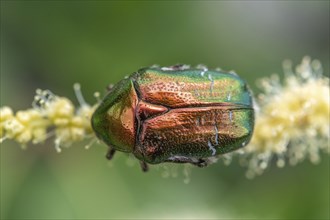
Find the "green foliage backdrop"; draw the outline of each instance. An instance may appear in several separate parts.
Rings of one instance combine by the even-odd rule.
[[[219,67],[226,70],[235,70],[257,91],[254,85],[256,79],[275,72],[282,73],[281,62],[288,57],[296,63],[306,54],[323,62],[325,73],[329,73],[329,1],[323,1],[177,1],[1,1],[1,106],[8,105],[16,110],[29,108],[36,88],[49,89],[58,95],[73,98],[72,84],[79,81],[89,103],[95,103],[92,94],[96,91],[104,92],[107,84],[114,83],[141,67],[157,64],[164,66],[179,63],[196,65],[202,63],[212,68]],[[163,169],[152,166],[150,173],[142,173],[136,163],[132,166],[127,165],[127,155],[118,153],[112,162],[107,162],[104,157],[106,146],[97,143],[89,150],[84,149],[85,143],[77,144],[59,154],[55,150],[52,142],[22,150],[18,144],[8,141],[1,144],[1,219],[58,219],[165,218],[200,218],[301,219],[329,219],[329,157],[324,155],[320,164],[315,166],[305,162],[295,167],[278,168],[274,166],[261,176],[251,181],[244,177],[245,170],[235,160],[229,167],[219,163],[205,169],[193,168],[190,177],[190,183],[186,185],[179,165],[177,178],[162,178]]]

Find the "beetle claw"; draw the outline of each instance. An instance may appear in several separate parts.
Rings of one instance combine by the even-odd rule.
[[[106,155],[106,158],[109,160],[111,160],[113,157],[116,151],[116,150],[111,147],[110,147]]]
[[[147,163],[143,161],[140,161],[140,165],[143,172],[147,172],[149,169],[149,167]]]
[[[201,168],[208,166],[208,164],[206,160],[202,159],[198,159],[198,162],[193,164]]]

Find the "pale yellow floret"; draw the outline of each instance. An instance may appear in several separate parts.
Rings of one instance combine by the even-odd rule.
[[[293,165],[303,160],[307,157],[312,163],[317,163],[320,158],[320,150],[329,153],[329,119],[330,103],[329,79],[320,74],[320,65],[312,65],[310,58],[305,57],[302,62],[297,68],[297,73],[287,72],[283,83],[281,84],[277,76],[262,80],[261,85],[265,92],[257,100],[260,109],[256,114],[255,130],[251,142],[244,150],[249,158],[247,164],[249,166],[248,177],[252,177],[257,174],[261,174],[266,167],[273,156],[278,156],[277,166],[284,167],[286,158]]]
[[[4,140],[2,139],[6,138],[6,135],[4,127],[7,121],[11,120],[14,116],[13,112],[11,108],[7,106],[5,106],[0,108],[0,140]]]
[[[95,106],[83,106],[78,109],[77,114],[80,118],[81,116],[81,125],[85,128],[87,133],[90,134],[94,134],[93,131],[91,124],[91,121],[92,115],[97,107],[97,105],[93,105]]]
[[[29,109],[25,111],[18,111],[15,116],[10,119],[5,121],[4,125],[4,129],[6,133],[6,137],[10,139],[14,139],[15,140],[23,145],[31,141],[37,143],[42,141],[46,139],[47,127],[50,123],[47,119],[44,118],[42,114],[38,111],[34,109]]]
[[[75,142],[83,140],[88,133],[89,135],[90,126],[86,126],[86,119],[80,116],[74,116],[68,120],[66,124],[62,124],[61,126],[57,126],[56,129],[56,137],[60,139],[61,143],[68,144],[72,144],[70,143]]]
[[[66,98],[62,97],[57,97],[54,99],[55,100],[50,102],[44,110],[45,114],[50,121],[56,126],[65,126],[69,123],[75,112],[75,108],[71,101]]]
[[[91,126],[90,120],[94,109],[87,104],[75,110],[75,108],[71,101],[66,98],[62,97],[55,97],[43,110],[45,114],[53,124],[55,132],[55,146],[58,152],[61,152],[60,146],[69,146],[73,143],[83,140],[87,137],[90,137],[93,133]]]
[[[81,105],[76,109],[72,102],[68,99],[64,97],[58,97],[48,90],[42,90],[38,89],[33,103],[34,108],[23,111],[18,111],[15,116],[9,107],[2,107],[0,110],[1,116],[0,121],[1,141],[5,139],[12,139],[21,144],[25,147],[27,143],[31,142],[34,144],[38,143],[54,135],[54,140],[56,149],[59,153],[61,150],[60,146],[70,146],[72,143],[80,141],[90,137],[94,137],[90,122],[92,114],[96,108],[96,104],[92,107],[85,102],[81,93],[79,84],[75,84],[75,92]]]

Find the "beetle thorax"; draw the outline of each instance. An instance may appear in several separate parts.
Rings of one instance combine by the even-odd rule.
[[[107,96],[104,100],[105,100],[98,108],[95,112],[92,119],[92,124],[93,128],[100,139],[104,141],[107,145],[111,146],[117,150],[125,152],[132,152],[135,146],[136,128],[135,110],[138,102],[138,98],[134,88],[130,80],[125,80],[112,90]]]

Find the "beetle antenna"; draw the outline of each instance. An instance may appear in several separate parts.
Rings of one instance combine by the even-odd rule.
[[[73,86],[76,97],[81,107],[82,106],[88,106],[88,105],[83,96],[81,91],[81,87],[79,83],[75,83],[74,86]]]

